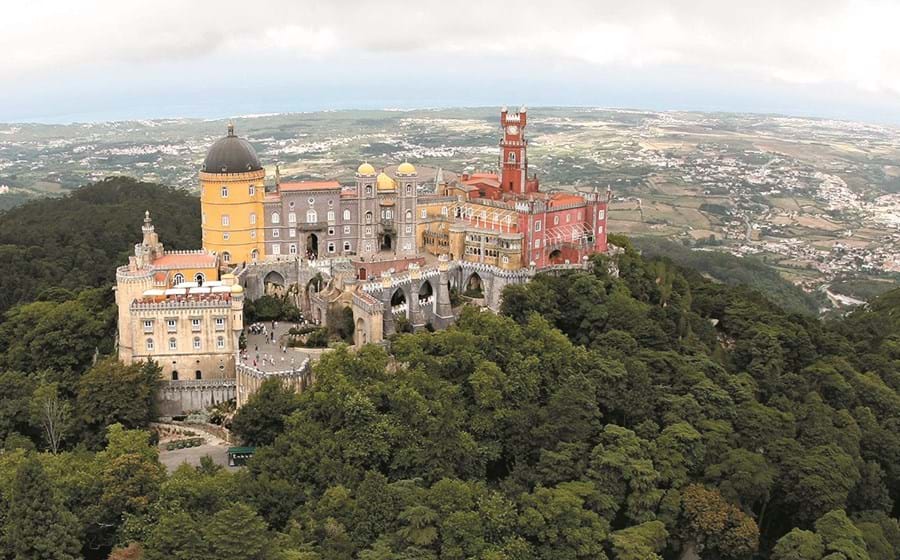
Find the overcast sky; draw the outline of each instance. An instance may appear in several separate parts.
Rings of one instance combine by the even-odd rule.
[[[900,1],[802,0],[508,0],[500,3],[493,0],[151,0],[4,0],[0,12],[0,121],[67,121],[180,116],[224,117],[241,114],[338,108],[417,107],[473,105],[564,105],[769,112],[900,123]]]

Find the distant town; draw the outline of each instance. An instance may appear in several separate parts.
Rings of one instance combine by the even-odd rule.
[[[776,268],[784,277],[807,290],[824,290],[835,305],[856,303],[860,298],[851,290],[831,290],[832,283],[849,279],[892,286],[900,276],[900,137],[899,129],[869,124],[772,116],[559,108],[541,108],[531,123],[530,169],[538,174],[544,189],[578,190],[602,181],[613,188],[609,231],[634,236],[663,236],[696,249],[757,256]],[[271,168],[278,162],[282,176],[292,180],[351,179],[359,161],[415,162],[428,181],[428,170],[494,171],[497,167],[495,110],[486,108],[409,111],[338,111],[321,113],[243,116],[234,120]],[[195,191],[196,174],[207,147],[221,132],[225,120],[170,120],[61,125],[18,124],[0,126],[0,208],[8,208],[38,196],[55,196],[113,173]]]

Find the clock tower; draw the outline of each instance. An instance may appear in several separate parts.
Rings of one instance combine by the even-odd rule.
[[[501,192],[520,195],[528,192],[529,181],[527,176],[528,166],[526,149],[527,145],[524,135],[524,129],[526,125],[526,110],[523,106],[517,113],[511,113],[504,106],[501,111],[501,119],[502,135],[500,143],[500,158],[499,165],[501,172]]]

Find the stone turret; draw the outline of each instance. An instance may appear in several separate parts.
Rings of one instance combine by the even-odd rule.
[[[454,318],[450,298],[449,273],[449,257],[446,255],[440,255],[438,261],[439,278],[435,296],[436,300],[435,315],[433,326],[439,329],[445,328],[454,322]]]
[[[410,277],[410,301],[408,302],[410,322],[414,330],[417,330],[424,327],[426,322],[424,315],[419,302],[419,296],[421,276],[421,271],[418,264],[411,263],[408,269]]]
[[[396,332],[395,323],[391,304],[393,281],[390,271],[385,271],[381,273],[382,295],[382,302],[386,311],[383,320],[384,325],[382,334],[386,337]]]

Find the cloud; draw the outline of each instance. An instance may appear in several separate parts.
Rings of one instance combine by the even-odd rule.
[[[895,22],[900,21],[900,2],[881,0],[759,0],[747,2],[712,0],[519,0],[515,2],[487,0],[133,0],[97,0],[71,1],[31,0],[4,7],[4,31],[0,36],[0,75],[20,80],[39,79],[64,69],[90,77],[93,70],[110,65],[134,66],[209,61],[209,68],[227,67],[229,62],[284,60],[341,61],[344,71],[356,60],[389,60],[410,56],[428,65],[440,65],[453,56],[515,59],[527,62],[520,72],[539,73],[556,63],[580,64],[598,68],[643,69],[681,67],[778,84],[836,84],[865,93],[900,96],[900,41],[896,40]]]

